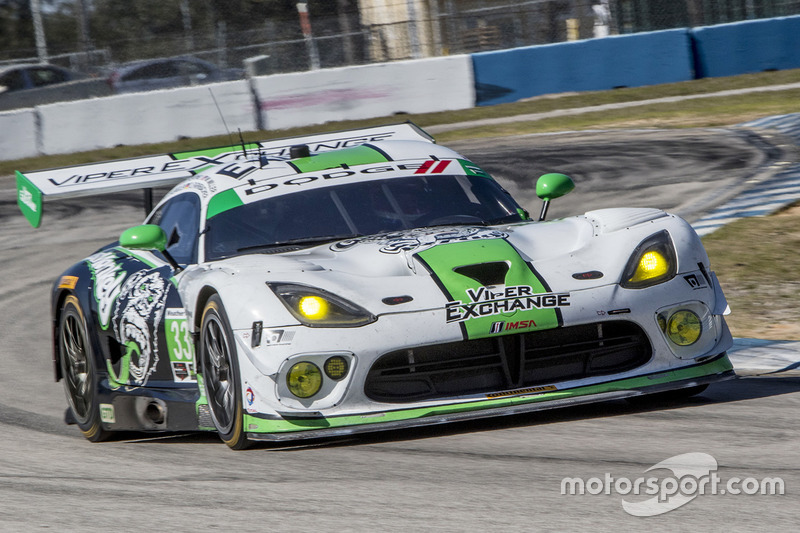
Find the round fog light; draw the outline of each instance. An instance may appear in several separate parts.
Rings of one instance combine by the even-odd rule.
[[[324,367],[325,374],[330,378],[337,381],[342,379],[348,374],[348,362],[344,357],[338,356],[334,356],[326,360]]]
[[[694,344],[700,338],[702,331],[702,324],[698,315],[691,311],[687,310],[680,310],[671,315],[668,321],[666,332],[671,341],[680,346],[688,346]]]
[[[307,362],[299,362],[292,366],[287,375],[287,385],[291,393],[299,398],[308,398],[314,395],[320,390],[322,383],[322,375],[319,368],[314,364]]]

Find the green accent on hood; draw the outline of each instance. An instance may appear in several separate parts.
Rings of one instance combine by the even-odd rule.
[[[390,160],[385,155],[379,151],[369,146],[362,145],[355,147],[332,151],[292,160],[291,163],[302,173],[319,171],[341,167],[343,165],[353,166],[374,163],[386,162]]]
[[[228,189],[228,190],[221,192],[210,199],[207,210],[206,218],[209,219],[218,214],[242,205],[244,204],[234,189]]]
[[[429,407],[403,409],[381,413],[368,413],[342,416],[294,419],[269,420],[246,414],[244,416],[244,426],[249,433],[284,433],[353,426],[422,419],[427,417],[516,406],[591,395],[629,390],[634,390],[686,380],[723,374],[733,369],[728,357],[724,356],[706,363],[658,373],[563,390],[530,394],[472,401]]]
[[[37,228],[40,226],[42,217],[42,193],[28,178],[18,171],[16,171],[17,201],[19,207],[23,215],[32,227]]]
[[[444,244],[419,252],[417,256],[426,263],[451,301],[447,305],[447,322],[461,322],[467,338],[471,339],[555,328],[559,326],[559,317],[556,311],[559,297],[550,295],[549,290],[514,248],[505,239],[484,239]],[[477,279],[464,274],[473,270],[492,269],[492,263],[501,276],[499,280],[488,281],[477,274]],[[562,296],[562,304],[568,305],[568,297]],[[503,268],[508,268],[503,280]],[[548,295],[544,305],[544,295]]]
[[[177,159],[187,159],[199,156],[213,158],[221,154],[229,153],[238,151],[242,152],[242,145],[234,145],[232,146],[220,147],[216,148],[196,150],[197,151],[182,152],[170,154],[173,157]],[[258,153],[259,147],[257,143],[244,144],[244,149],[253,153]]]

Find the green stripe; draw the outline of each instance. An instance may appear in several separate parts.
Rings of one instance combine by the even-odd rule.
[[[428,266],[452,302],[461,302],[463,306],[455,305],[454,313],[468,317],[461,322],[469,339],[518,333],[522,330],[531,331],[555,328],[559,326],[559,317],[554,308],[525,308],[520,305],[530,303],[524,295],[536,296],[549,293],[549,290],[514,248],[505,239],[483,239],[479,240],[445,244],[433,247],[417,254]],[[510,265],[504,281],[505,289],[486,288],[479,281],[454,271],[459,267],[484,263],[503,263]],[[471,316],[467,308],[477,309],[494,307],[497,300],[502,300],[501,306],[516,307],[513,311],[486,314],[479,317]],[[524,323],[526,327],[506,329],[492,334],[492,326],[498,322],[519,324]],[[497,296],[486,296],[491,292]],[[481,295],[476,301],[475,294]]]
[[[365,145],[323,153],[293,160],[290,162],[297,168],[300,173],[313,172],[341,167],[342,165],[353,166],[373,163],[386,162],[389,160],[386,156],[377,150]]]
[[[695,366],[643,376],[618,380],[599,384],[526,396],[509,397],[433,407],[416,408],[361,415],[352,415],[324,418],[316,418],[268,420],[245,414],[243,419],[248,433],[283,433],[352,426],[421,419],[425,417],[516,406],[618,391],[633,390],[685,380],[717,375],[732,370],[732,366],[727,356],[723,356],[710,362]]]
[[[206,218],[209,219],[218,214],[244,204],[234,189],[229,189],[218,194],[211,198],[208,205]]]

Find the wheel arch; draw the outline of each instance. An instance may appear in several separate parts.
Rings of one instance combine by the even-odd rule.
[[[52,333],[52,359],[55,381],[58,382],[63,378],[60,361],[61,361],[61,355],[60,344],[58,340],[59,329],[64,303],[69,295],[74,295],[73,291],[62,289],[55,292],[53,296],[53,304],[51,329]]]
[[[193,330],[196,334],[198,342],[199,340],[200,331],[202,324],[203,312],[210,298],[214,295],[219,295],[219,291],[214,287],[206,284],[198,293],[198,294],[193,315]]]
[[[63,308],[66,300],[70,296],[74,296],[78,301],[86,325],[88,338],[92,345],[93,354],[96,358],[102,354],[98,341],[97,329],[91,318],[94,314],[93,301],[91,297],[93,279],[89,270],[85,268],[84,263],[79,263],[66,271],[60,276],[53,285],[51,297],[51,328],[52,362],[54,366],[54,376],[56,383],[63,378],[60,365],[61,356],[58,337]]]

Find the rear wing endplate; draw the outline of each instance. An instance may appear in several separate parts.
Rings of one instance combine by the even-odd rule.
[[[133,158],[44,170],[27,173],[16,172],[17,202],[22,214],[35,229],[41,225],[44,200],[85,197],[139,189],[149,191],[156,187],[171,186],[213,168],[220,168],[247,160],[289,160],[292,146],[307,144],[311,154],[320,153],[382,140],[420,140],[434,142],[433,138],[412,122],[399,124],[295,137],[199,150]]]

